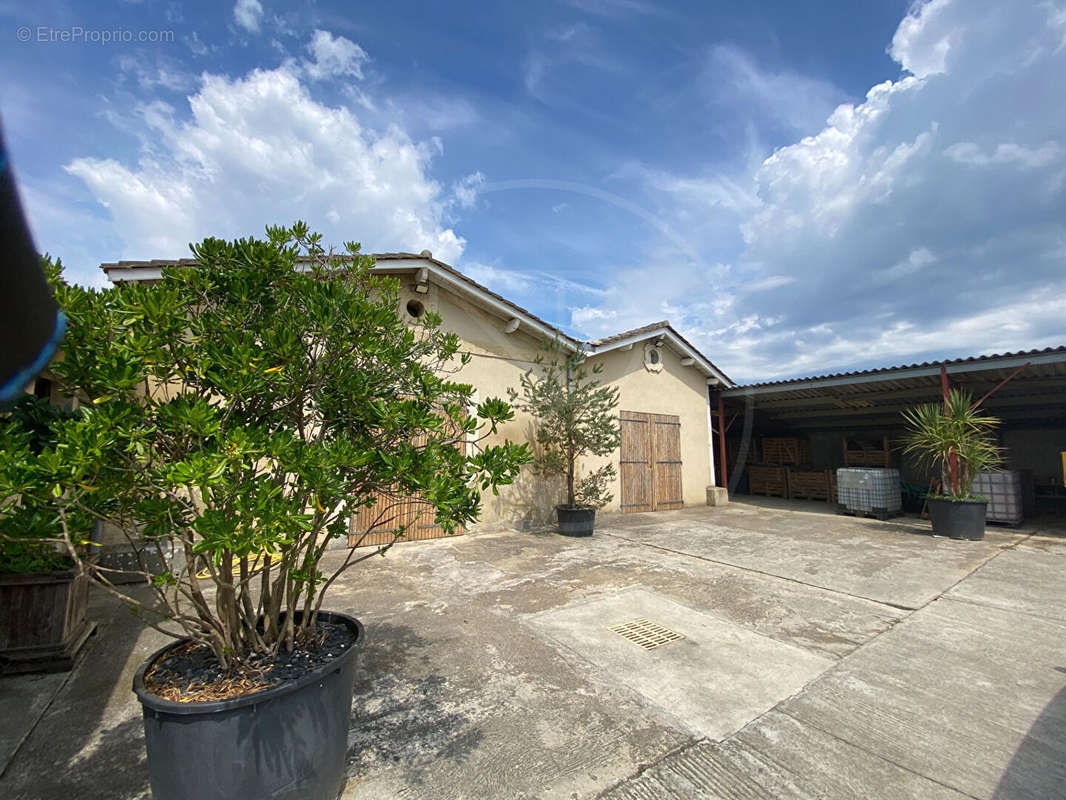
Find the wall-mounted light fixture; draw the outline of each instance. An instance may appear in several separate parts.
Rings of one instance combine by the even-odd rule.
[[[426,294],[429,292],[429,288],[428,284],[424,283],[419,283],[414,286],[414,291],[419,294]]]

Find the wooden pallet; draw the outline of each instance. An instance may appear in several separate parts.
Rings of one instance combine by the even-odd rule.
[[[788,489],[788,475],[786,467],[774,465],[749,465],[748,469],[749,487],[749,493],[786,498],[789,496]]]
[[[831,501],[836,501],[832,478],[833,471],[828,469],[822,470],[789,468],[788,476],[789,486],[789,497],[793,499],[805,499]]]
[[[850,509],[843,504],[837,503],[837,513],[841,515],[851,516],[859,518],[873,518],[882,521],[904,515],[902,509],[891,511],[887,509],[880,508],[876,508],[868,510]]]
[[[891,452],[890,443],[887,437],[882,437],[882,449],[872,449],[868,448],[850,449],[848,437],[842,437],[844,465],[848,467],[878,467],[889,468],[891,463]]]
[[[810,464],[810,452],[807,440],[796,437],[763,437],[761,441],[762,453],[762,460],[768,464],[787,465]]]

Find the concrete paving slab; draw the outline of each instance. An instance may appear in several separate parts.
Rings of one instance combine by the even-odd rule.
[[[945,598],[915,614],[855,653],[801,694],[781,705],[780,710],[810,725],[973,797],[1066,797],[1066,639],[1066,624]]]
[[[37,722],[47,706],[68,678],[68,672],[11,676],[0,679],[0,720],[4,721],[0,728],[0,777],[4,774],[13,755]]]
[[[1066,539],[1036,536],[1001,554],[946,594],[950,598],[1066,621]]]
[[[962,800],[968,796],[941,785],[777,711],[770,711],[732,738],[720,743],[702,741],[667,757],[637,777],[603,794],[611,800],[686,800],[697,797],[712,800],[810,800],[851,800],[876,797],[882,800]]]
[[[717,739],[726,737],[783,699],[796,692],[830,666],[835,660],[757,634],[714,616],[691,609],[664,596],[641,588],[635,588],[529,617],[528,621],[551,639],[582,657],[598,674],[600,682],[627,686],[655,704],[665,713],[696,735]],[[648,651],[609,627],[643,618],[685,637]]]
[[[348,800],[378,800],[382,798],[588,797],[631,773],[634,764],[658,759],[689,739],[625,689],[600,685],[513,617],[477,608],[437,609],[417,607],[401,615],[381,618],[363,611],[368,637],[356,679],[353,724],[349,739],[349,781],[343,796]]]
[[[605,527],[603,533],[745,569],[757,571],[814,586],[907,609],[920,608],[1003,549],[1024,537],[1016,531],[989,530],[985,540],[974,542],[933,538],[926,521],[887,522],[777,509],[735,502],[708,515],[678,514],[669,525],[646,520],[651,514],[638,515],[643,521],[622,521],[617,528]]]
[[[133,674],[143,659],[169,639],[147,627],[99,589],[90,591],[89,617],[98,623],[97,631],[73,671],[17,754],[0,783],[0,796],[13,800],[148,800],[149,794],[140,707],[131,690]]]
[[[591,597],[638,584],[762,634],[835,657],[844,656],[903,617],[905,612],[885,605],[734,567],[720,565],[686,555],[650,548],[604,534],[579,542],[553,534],[524,535],[480,534],[464,540],[444,540],[433,549],[407,548],[397,560],[392,553],[387,561],[398,567],[405,558],[413,561],[402,568],[409,571],[416,562],[422,586],[431,588],[438,604],[461,587],[464,595],[514,613],[532,613],[565,605],[578,597]]]

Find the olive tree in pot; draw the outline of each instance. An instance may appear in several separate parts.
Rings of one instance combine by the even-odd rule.
[[[993,433],[1000,420],[978,413],[970,393],[952,389],[944,403],[924,404],[903,412],[908,431],[904,438],[904,452],[916,456],[919,464],[940,477],[941,494],[926,496],[934,535],[942,535],[958,539],[983,539],[988,498],[971,495],[973,480],[979,472],[993,468],[1001,462],[1001,453]]]
[[[87,618],[88,578],[80,574],[68,553],[49,494],[42,502],[9,500],[0,513],[4,521],[0,531],[0,674],[68,670],[95,626]],[[36,456],[56,443],[55,428],[74,413],[27,394],[0,411],[0,486],[17,477],[24,455]],[[93,527],[91,519],[76,512],[70,522],[73,530],[87,532]],[[72,543],[83,553],[89,548],[88,536],[81,536]]]
[[[521,377],[521,393],[510,389],[510,398],[515,407],[531,414],[536,422],[535,440],[537,445],[535,467],[540,475],[564,477],[567,491],[566,503],[556,506],[560,533],[572,536],[588,536],[593,534],[596,510],[612,501],[609,486],[618,473],[612,462],[579,475],[579,460],[586,456],[607,457],[620,446],[621,433],[616,411],[619,393],[616,387],[601,386],[596,376],[603,368],[598,364],[589,371],[580,352],[564,353],[559,343],[550,343],[536,360],[536,365]]]
[[[83,413],[57,427],[57,443],[36,455],[25,450],[4,485],[4,514],[21,503],[51,501],[72,559],[154,627],[178,639],[143,662],[133,686],[142,704],[151,784],[156,800],[203,800],[265,797],[334,800],[343,785],[355,658],[365,633],[352,616],[325,610],[325,596],[345,569],[384,553],[406,531],[395,513],[412,499],[447,532],[478,517],[481,491],[511,482],[530,456],[527,445],[484,442],[512,413],[506,402],[489,398],[473,407],[473,388],[454,379],[468,359],[435,313],[410,326],[400,318],[398,281],[372,273],[372,260],[348,243],[344,257],[332,257],[302,222],[290,228],[267,228],[267,240],[205,241],[193,247],[194,264],[164,269],[156,285],[124,284],[98,291],[57,283],[57,299],[70,320],[62,360],[53,367],[66,392],[83,397]],[[110,583],[106,570],[79,558],[70,531],[76,513],[109,519],[137,543],[169,556],[170,570],[147,578],[152,598],[144,603]],[[379,509],[375,531],[393,531],[389,545],[325,554],[347,535],[349,516],[362,507]]]

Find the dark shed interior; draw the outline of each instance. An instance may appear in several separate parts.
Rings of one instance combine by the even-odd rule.
[[[975,400],[986,396],[980,408],[1003,421],[999,433],[1006,460],[1005,469],[1022,471],[1027,517],[1041,513],[1066,514],[1066,491],[1063,472],[1066,447],[1066,347],[1015,353],[1009,353],[747,385],[721,391],[714,401],[720,413],[713,426],[716,436],[725,428],[726,483],[723,479],[720,447],[716,447],[719,486],[728,484],[731,492],[796,496],[774,483],[758,465],[792,463],[801,497],[805,475],[828,471],[847,466],[886,466],[898,468],[904,489],[904,507],[912,511],[933,477],[923,473],[900,450],[899,439],[904,430],[902,411],[917,404],[941,402],[943,373],[951,385],[969,391]],[[796,442],[799,452],[790,452]]]

